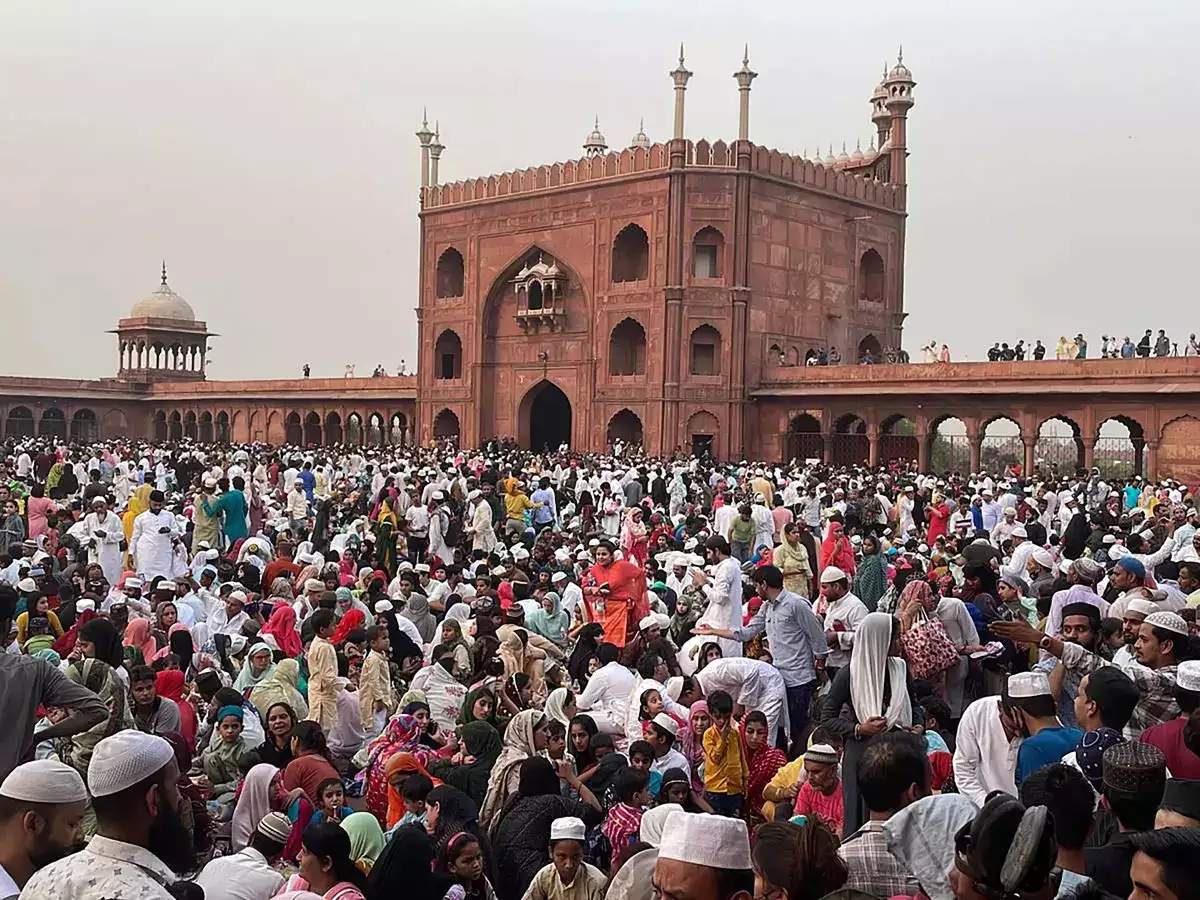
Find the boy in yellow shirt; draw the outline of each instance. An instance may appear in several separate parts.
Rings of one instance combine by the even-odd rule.
[[[713,722],[703,735],[703,748],[705,760],[704,782],[706,798],[716,814],[735,818],[740,816],[748,778],[748,768],[739,733],[732,725],[733,700],[726,691],[714,691],[708,698],[708,708]]]

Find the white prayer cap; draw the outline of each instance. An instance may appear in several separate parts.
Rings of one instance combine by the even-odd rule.
[[[667,681],[665,685],[666,692],[670,699],[677,702],[682,692],[684,681],[682,676],[672,676]]]
[[[430,566],[425,563],[419,563],[414,567],[416,572],[421,573],[430,573]]]
[[[90,505],[95,506],[98,504],[105,503],[107,502],[105,496],[100,495],[93,498]]]
[[[826,584],[840,581],[847,580],[847,575],[842,569],[836,566],[828,566],[822,572],[820,579],[820,584]]]
[[[562,817],[552,821],[550,828],[550,841],[566,840],[585,841],[586,827],[583,821],[577,817]]]
[[[94,599],[84,597],[76,602],[76,611],[81,612],[87,610],[94,611],[96,607]]]
[[[1148,615],[1144,621],[1152,626],[1173,632],[1187,637],[1189,633],[1188,625],[1185,620],[1175,612],[1165,611],[1157,611]]]
[[[435,491],[431,494],[431,498],[438,501],[441,501],[445,499],[445,494],[441,491]]]
[[[683,812],[683,807],[678,804],[670,803],[657,805],[646,811],[641,820],[640,831],[640,839],[653,847],[658,847],[661,842],[664,828],[667,820],[673,812]]]
[[[1157,607],[1150,601],[1141,597],[1136,597],[1127,604],[1125,611],[1125,617],[1129,617],[1130,614],[1139,615],[1145,617],[1157,611]]]
[[[491,570],[491,574],[495,576],[504,576],[506,573],[506,568],[502,566],[498,566]]]
[[[580,550],[576,555],[576,559],[579,561],[590,561],[590,556],[586,550]]]
[[[1017,525],[1010,533],[1012,537],[1027,538],[1028,536],[1026,529],[1023,525]]]
[[[653,614],[649,614],[639,621],[639,630],[644,630],[651,627],[658,627],[658,622]]]
[[[558,583],[562,581],[567,579],[567,573],[560,571],[555,571],[551,577],[551,583]]]
[[[670,715],[661,712],[654,716],[652,721],[654,725],[673,736],[677,736],[678,726],[676,722]]]
[[[413,565],[409,560],[404,560],[399,563],[397,569],[397,573],[404,571],[409,571],[413,570]]]
[[[657,620],[660,629],[665,630],[669,628],[671,623],[670,616],[663,613],[651,613]]]
[[[1054,570],[1054,562],[1053,557],[1047,549],[1038,547],[1031,555],[1033,560],[1040,566],[1049,570]]]
[[[1052,696],[1048,676],[1043,672],[1030,671],[1019,673],[1009,676],[1008,681],[1008,692],[1010,697],[1017,698],[1028,698],[1046,695]]]
[[[1176,684],[1180,689],[1191,692],[1200,692],[1200,660],[1189,660],[1179,663],[1176,675]]]
[[[47,759],[28,762],[14,768],[0,785],[0,796],[25,802],[52,804],[63,804],[87,801],[88,795],[82,779],[73,767],[54,760]]]
[[[18,591],[26,593],[30,593],[38,591],[38,586],[35,580],[27,577],[18,581],[16,586]]]
[[[247,602],[248,597],[244,590],[233,590],[227,599],[242,603],[243,604]]]
[[[98,797],[109,796],[125,790],[159,772],[174,759],[174,753],[169,743],[161,737],[126,728],[98,742],[91,758],[87,776],[87,784],[92,795]]]
[[[164,579],[158,583],[155,590],[160,591],[172,591],[176,590],[176,583],[171,580]]]
[[[517,545],[512,550],[513,560],[522,561],[531,557],[529,552],[523,545]]]
[[[395,610],[393,605],[388,599],[380,599],[375,605],[375,613],[385,613]]]
[[[659,858],[679,861],[718,869],[751,870],[751,859],[747,827],[743,820],[709,814],[674,811],[668,817],[664,826],[659,851]]]

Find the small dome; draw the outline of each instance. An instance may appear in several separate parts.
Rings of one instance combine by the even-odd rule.
[[[150,295],[136,302],[130,312],[130,318],[150,317],[164,319],[172,319],[190,322],[196,321],[196,317],[191,306],[170,288],[167,282],[166,269],[164,264],[159,288]]]
[[[825,167],[830,168],[836,164],[837,160],[833,152],[832,144],[830,146],[828,154],[822,162]]]
[[[593,131],[588,135],[583,145],[584,150],[590,155],[599,153],[605,151],[607,147],[606,139],[599,130],[597,116]]]
[[[841,152],[837,158],[837,163],[843,165],[844,165],[850,162],[850,157],[846,150],[845,142]]]
[[[890,70],[885,81],[889,84],[900,82],[905,82],[912,83],[913,79],[911,71],[903,63],[903,53],[901,46],[896,65]]]
[[[630,145],[630,149],[636,149],[641,148],[648,149],[652,143],[644,131],[644,119],[639,123],[639,132],[633,138]]]
[[[864,155],[861,147],[861,143],[857,141],[855,152],[854,150],[850,156],[850,161],[856,164],[864,161]]]

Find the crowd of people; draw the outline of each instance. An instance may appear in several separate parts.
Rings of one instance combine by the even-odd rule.
[[[1122,340],[1104,333],[1101,338],[1099,359],[1124,359],[1177,356],[1200,357],[1200,342],[1195,333],[1190,334],[1181,351],[1179,342],[1171,340],[1162,328],[1155,334],[1148,328],[1136,345],[1127,334]],[[1047,347],[1038,339],[1028,349],[1024,340],[1018,340],[1012,347],[1006,342],[995,342],[988,352],[987,357],[989,361],[1024,361],[1027,357],[1035,360],[1046,359]],[[1088,359],[1088,342],[1081,332],[1072,337],[1060,336],[1054,350],[1054,360]]]
[[[109,442],[70,446],[31,437],[3,445],[0,493],[0,717],[0,898],[106,898],[516,900],[743,900],[841,898],[1196,898],[1200,872],[1200,539],[1196,498],[1185,483],[1007,471],[933,475],[899,462],[872,468],[645,457],[633,446],[615,454],[535,453],[510,446],[322,448]]]

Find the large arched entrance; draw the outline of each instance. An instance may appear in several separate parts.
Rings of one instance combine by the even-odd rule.
[[[544,380],[532,388],[525,396],[518,411],[519,437],[523,446],[533,450],[556,449],[562,444],[569,444],[571,439],[572,413],[570,401],[559,387],[551,382]]]

